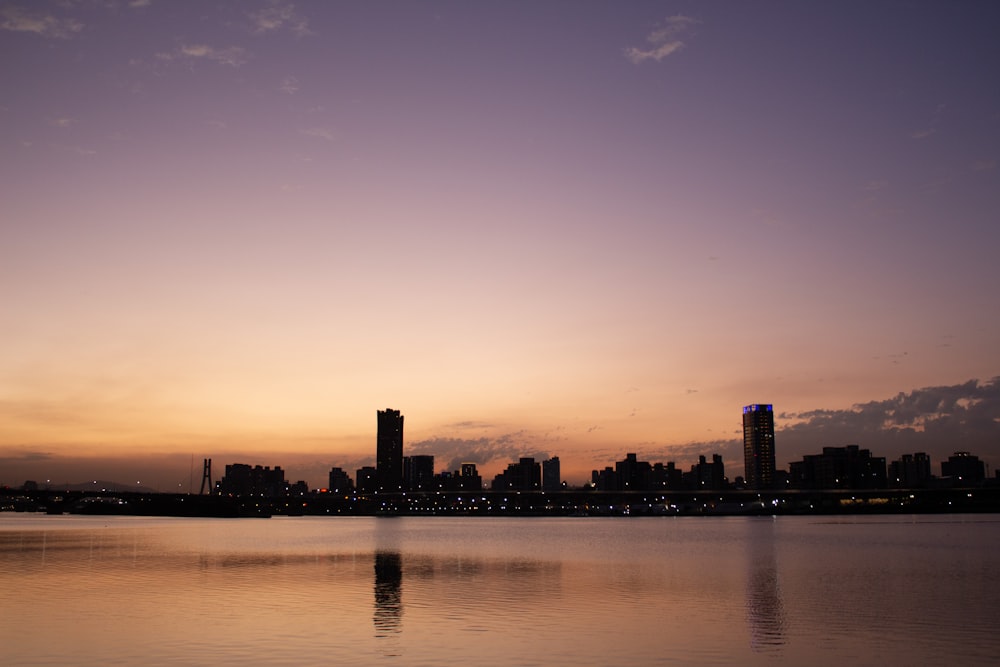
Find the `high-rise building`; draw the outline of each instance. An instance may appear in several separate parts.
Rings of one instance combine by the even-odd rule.
[[[458,490],[467,491],[475,491],[482,490],[483,486],[482,478],[478,472],[476,464],[467,462],[460,465],[460,473],[457,477],[457,486]]]
[[[407,490],[414,491],[430,491],[434,486],[434,455],[415,455],[404,457],[403,465],[404,471],[404,478]]]
[[[376,470],[377,483],[379,491],[395,492],[402,491],[404,482],[403,469],[403,424],[404,418],[398,410],[388,409],[377,412],[377,437]]]
[[[881,489],[887,487],[886,462],[885,457],[872,457],[869,449],[863,449],[856,445],[849,445],[842,447],[828,446],[823,448],[821,454],[805,455],[802,460],[790,463],[789,481],[792,488],[809,489]]]
[[[979,485],[984,481],[986,476],[985,463],[976,456],[964,451],[960,451],[949,457],[948,461],[941,463],[942,477],[950,478],[954,486],[967,487]]]
[[[747,489],[768,489],[774,486],[775,460],[773,408],[771,404],[754,404],[743,407],[743,423],[745,470],[745,484]]]
[[[267,497],[271,498],[287,495],[288,487],[284,472],[280,466],[270,467],[257,465],[252,467],[247,464],[233,464],[225,466],[225,476],[220,480],[217,488],[221,495],[246,495]]]
[[[625,459],[615,463],[616,489],[626,491],[631,490],[636,491],[649,489],[650,484],[650,478],[652,467],[650,463],[645,461],[638,461],[636,453],[627,453]]]
[[[356,471],[356,487],[359,492],[366,493],[371,493],[377,491],[377,481],[376,468],[372,466],[364,466]]]
[[[554,456],[542,462],[542,491],[557,491],[562,489],[561,472],[560,460],[558,456]]]
[[[533,457],[521,457],[518,463],[510,463],[505,471],[495,476],[491,486],[492,490],[536,491],[541,489],[541,463],[535,461]]]
[[[332,467],[329,473],[328,486],[329,493],[347,493],[353,490],[354,486],[347,472],[339,467]]]
[[[921,451],[914,454],[903,454],[900,459],[891,462],[889,466],[888,485],[892,488],[904,488],[909,489],[926,487],[931,479],[931,461],[929,456]]]
[[[692,466],[690,480],[691,484],[691,488],[698,490],[720,490],[726,488],[728,481],[725,476],[724,464],[721,455],[717,454],[713,454],[712,462],[708,462],[705,455],[700,455],[698,464]]]

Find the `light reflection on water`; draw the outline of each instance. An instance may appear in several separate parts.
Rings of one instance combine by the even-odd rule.
[[[266,520],[157,519],[0,515],[0,594],[5,615],[0,627],[0,665],[125,665],[136,664],[293,665],[334,664],[465,665],[471,660],[490,665],[727,664],[992,664],[1000,645],[991,621],[1000,583],[1000,516],[832,520],[802,517],[758,518],[564,519],[448,518],[277,518]]]
[[[785,616],[780,588],[775,542],[775,523],[771,521],[751,521],[746,523],[745,549],[747,564],[746,595],[746,611],[751,650],[763,653],[778,653],[785,642],[784,636]]]

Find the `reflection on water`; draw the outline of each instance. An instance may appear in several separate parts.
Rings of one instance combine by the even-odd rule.
[[[803,518],[522,519],[408,518],[396,520],[287,518],[262,521],[58,517],[0,518],[0,590],[8,613],[0,625],[0,665],[65,665],[202,664],[209,655],[213,666],[315,664],[464,666],[472,655],[491,665],[611,664],[772,665],[993,664],[1000,642],[992,623],[1000,581],[1000,517],[942,517],[914,522],[826,521]]]
[[[402,597],[402,558],[400,553],[379,551],[374,556],[374,595],[375,603],[374,616],[375,636],[380,638],[401,631],[401,619],[403,610]]]
[[[747,525],[746,545],[747,565],[746,598],[747,626],[750,632],[752,651],[763,653],[778,653],[785,642],[785,617],[779,584],[773,519],[751,520]]]

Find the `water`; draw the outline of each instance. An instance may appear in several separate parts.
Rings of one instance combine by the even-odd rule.
[[[1000,645],[995,616],[1000,582],[1000,516],[705,518],[361,518],[183,519],[2,514],[0,526],[0,664],[7,665],[441,665],[874,665],[995,664]]]

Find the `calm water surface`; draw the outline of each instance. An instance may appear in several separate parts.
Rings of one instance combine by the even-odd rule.
[[[996,609],[1000,590],[1000,516],[707,518],[366,518],[178,519],[1,514],[0,519],[0,665],[469,665],[876,665],[997,664],[1000,646]]]

